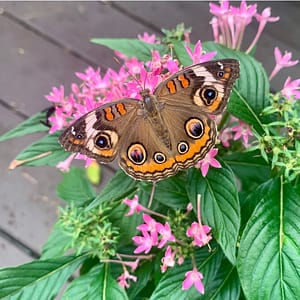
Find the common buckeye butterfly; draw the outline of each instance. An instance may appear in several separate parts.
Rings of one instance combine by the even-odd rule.
[[[136,179],[154,182],[176,174],[180,170],[187,169],[203,158],[208,151],[215,145],[217,134],[216,122],[208,116],[221,114],[226,107],[234,82],[239,76],[239,62],[234,59],[221,59],[193,65],[178,72],[159,84],[151,95],[148,89],[141,91],[142,100],[126,98],[111,102],[91,111],[78,119],[61,134],[59,141],[67,151],[81,153],[102,163],[108,163],[117,158],[122,169],[129,175]]]

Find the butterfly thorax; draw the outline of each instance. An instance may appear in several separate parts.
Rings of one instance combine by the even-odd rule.
[[[160,103],[155,95],[150,94],[150,93],[149,89],[146,89],[141,92],[141,95],[143,99],[142,112],[145,119],[147,119],[156,133],[160,138],[160,139],[164,144],[164,145],[170,149],[171,149],[171,145],[169,133],[166,126],[161,114],[161,112],[164,107],[163,108],[163,103]]]

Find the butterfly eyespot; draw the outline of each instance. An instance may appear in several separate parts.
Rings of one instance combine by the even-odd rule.
[[[217,74],[218,77],[223,77],[224,75],[224,71],[219,71]]]
[[[177,147],[179,153],[182,154],[186,153],[188,151],[189,147],[187,143],[185,142],[180,142]]]
[[[195,139],[199,139],[204,133],[204,126],[203,122],[199,119],[195,118],[190,118],[185,124],[185,128],[186,132],[191,138]]]
[[[147,157],[146,151],[142,144],[132,144],[128,149],[127,154],[129,159],[135,164],[136,164],[140,165],[144,163]]]
[[[101,134],[97,136],[95,140],[95,145],[101,149],[110,149],[111,147],[111,143],[110,138],[109,136],[104,134]]]
[[[166,157],[163,153],[159,152],[156,152],[153,157],[155,162],[158,163],[164,163],[166,161]]]
[[[210,87],[206,87],[201,90],[201,97],[205,103],[207,105],[211,105],[215,99],[216,99],[218,94],[216,90],[214,88]]]
[[[80,140],[84,137],[80,134],[77,134],[76,137],[76,138]]]

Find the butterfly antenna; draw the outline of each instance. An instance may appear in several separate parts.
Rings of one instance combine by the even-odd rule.
[[[114,59],[119,65],[124,67],[125,70],[130,76],[137,84],[139,86],[142,91],[143,89],[141,82],[136,76],[137,75],[135,75],[129,71],[129,68],[124,64],[122,64],[118,58],[114,57]]]

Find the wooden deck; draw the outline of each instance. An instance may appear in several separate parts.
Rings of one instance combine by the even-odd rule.
[[[212,40],[212,31],[209,24],[210,16],[208,2],[154,2],[114,2],[110,3],[94,2],[0,2],[0,135],[12,128],[29,116],[49,106],[44,96],[50,92],[53,86],[64,84],[67,90],[75,79],[74,72],[84,70],[88,65],[100,66],[103,71],[109,67],[116,67],[112,52],[105,48],[89,43],[91,37],[126,37],[133,38],[144,31],[160,34],[160,28],[173,28],[179,21],[193,27],[192,40]],[[49,167],[34,168],[24,167],[9,172],[7,166],[20,150],[40,136],[35,135],[0,143],[0,267],[17,265],[31,260],[38,255],[56,219],[57,204],[61,203],[55,193],[55,187],[60,179],[59,171]],[[292,51],[294,59],[300,59],[299,22],[300,2],[261,2],[259,4],[259,12],[266,6],[272,6],[272,15],[281,17],[280,22],[268,25],[257,49],[257,56],[263,63],[269,73],[274,65],[273,50],[276,45],[282,50]],[[300,77],[300,65],[283,72],[275,78],[272,84],[273,89],[280,89],[288,75],[295,79]],[[246,33],[249,41],[257,31],[254,24]],[[104,167],[104,183],[112,176],[112,172]]]

